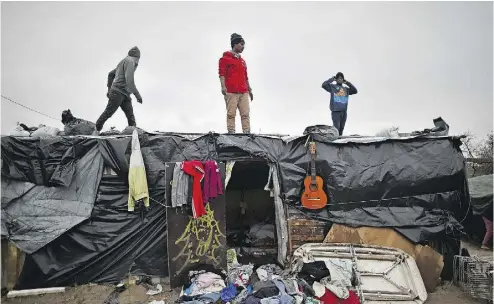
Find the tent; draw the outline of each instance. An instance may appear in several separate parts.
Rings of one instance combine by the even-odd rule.
[[[317,221],[355,226],[391,227],[415,243],[440,242],[447,237],[457,241],[462,227],[458,220],[464,217],[469,198],[460,138],[416,136],[400,138],[350,137],[329,141],[320,136],[307,135],[288,138],[259,135],[210,133],[198,136],[175,134],[144,133],[139,136],[147,174],[151,203],[149,210],[127,212],[128,185],[127,181],[131,136],[26,138],[2,137],[2,235],[27,254],[16,288],[22,289],[91,283],[117,283],[128,275],[173,276],[184,270],[169,267],[191,259],[170,253],[184,236],[188,215],[169,206],[170,167],[184,160],[216,160],[221,166],[223,183],[228,184],[226,198],[210,204],[222,225],[213,237],[220,240],[206,256],[212,261],[216,258],[214,249],[225,246],[226,233],[222,230],[230,223],[236,224],[233,214],[246,209],[232,200],[243,201],[250,196],[252,206],[256,206],[251,219],[262,210],[272,210],[276,229],[275,257],[280,264],[289,258],[288,209],[296,210]],[[311,159],[306,146],[309,136],[317,142],[317,172],[324,180],[329,202],[324,209],[312,211],[302,208],[299,201],[303,181]],[[254,194],[255,189],[270,190]],[[271,206],[266,205],[271,196]]]

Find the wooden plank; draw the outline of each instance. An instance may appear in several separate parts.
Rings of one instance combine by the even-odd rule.
[[[37,289],[19,290],[9,291],[7,295],[7,298],[11,298],[28,296],[32,296],[44,294],[62,293],[65,292],[65,287],[55,287],[51,288],[43,288]]]
[[[7,272],[7,268],[8,246],[8,242],[6,239],[2,239],[1,242],[1,288],[7,288],[8,283]]]
[[[10,291],[15,286],[20,270],[18,270],[18,255],[19,251],[17,247],[11,242],[8,243],[7,262],[7,287]]]
[[[288,221],[290,226],[303,226],[322,227],[326,227],[326,224],[323,222],[313,220],[299,219],[292,219]]]
[[[183,213],[182,208],[175,208],[167,207],[167,220],[168,234],[167,240],[168,254],[168,264],[170,280],[170,284],[172,288],[182,286],[188,278],[188,272],[201,264],[209,264],[221,269],[226,269],[227,264],[226,255],[227,246],[226,241],[226,206],[225,195],[221,195],[206,205],[207,214],[198,219],[194,219],[185,210]],[[172,180],[175,163],[167,163],[165,171],[165,182],[167,187],[165,192],[166,202],[167,206],[170,206],[171,194],[171,186],[170,181]],[[225,173],[225,164],[218,164],[224,187]]]

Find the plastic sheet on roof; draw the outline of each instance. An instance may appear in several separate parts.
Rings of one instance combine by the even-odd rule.
[[[85,167],[93,167],[87,160],[99,158],[119,176],[114,177],[119,184],[107,188],[98,176],[87,181],[97,183],[91,188],[98,193],[92,200],[92,215],[76,225],[70,217],[55,213],[46,220],[52,223],[68,223],[64,234],[48,236],[43,243],[24,241],[23,248],[40,248],[26,257],[25,278],[20,280],[18,288],[34,288],[33,284],[42,284],[46,287],[75,283],[82,284],[90,282],[116,282],[131,272],[143,274],[166,275],[166,241],[167,227],[162,220],[167,211],[155,201],[162,200],[165,187],[165,163],[192,160],[236,161],[262,159],[276,166],[281,187],[281,197],[284,203],[300,208],[299,198],[310,161],[310,156],[305,145],[308,137],[304,136],[287,142],[280,138],[239,134],[208,134],[192,139],[177,135],[144,133],[140,135],[141,151],[144,159],[151,196],[151,211],[141,219],[139,214],[126,212],[125,207],[127,203],[126,185],[131,137],[60,137],[41,139],[2,137],[2,182],[28,182],[36,186],[23,195],[16,194],[15,187],[6,187],[2,194],[2,212],[21,202],[22,198],[39,186],[51,187],[53,196],[59,196],[61,202],[69,203],[70,199],[61,195],[66,187],[70,187]],[[330,204],[320,211],[303,211],[310,217],[328,222],[356,226],[392,227],[415,242],[425,242],[462,229],[457,220],[463,218],[469,199],[463,156],[459,148],[461,141],[451,137],[412,137],[360,143],[317,141],[317,172],[324,180]],[[28,225],[35,225],[37,213],[33,209],[16,207]],[[10,229],[7,236],[19,246],[21,240],[16,237],[16,230]],[[2,226],[9,226],[8,218],[2,215]],[[3,197],[9,197],[9,202],[5,210]],[[95,153],[94,157],[86,158],[90,153]],[[25,236],[31,233],[25,229]]]

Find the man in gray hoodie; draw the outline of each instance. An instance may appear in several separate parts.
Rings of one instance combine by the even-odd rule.
[[[138,102],[142,104],[142,98],[134,83],[134,74],[139,62],[140,54],[140,50],[136,47],[134,47],[128,51],[128,56],[121,60],[117,67],[108,74],[108,81],[107,85],[108,89],[107,96],[109,98],[107,107],[98,119],[96,123],[96,128],[98,132],[102,129],[104,124],[116,111],[120,107],[124,112],[127,118],[129,126],[136,126],[130,94],[134,94],[134,95]]]

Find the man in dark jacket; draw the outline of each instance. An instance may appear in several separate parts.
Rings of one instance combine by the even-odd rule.
[[[142,98],[134,83],[134,74],[139,62],[140,54],[140,50],[136,47],[134,47],[128,51],[128,56],[121,60],[117,67],[108,74],[108,81],[107,85],[108,89],[107,96],[109,100],[106,108],[99,118],[96,123],[96,128],[98,132],[102,129],[104,124],[116,111],[120,107],[124,112],[127,118],[129,126],[136,126],[130,94],[134,94],[138,102],[142,104]]]
[[[343,73],[339,72],[335,75],[337,76],[332,77],[326,81],[322,84],[322,88],[331,94],[330,104],[330,108],[333,122],[333,126],[339,131],[339,136],[343,135],[343,131],[346,123],[347,115],[347,111],[349,95],[357,94],[357,89],[349,81],[345,80]],[[349,87],[344,87],[343,84],[347,85]],[[336,80],[336,84],[332,83]]]
[[[219,61],[219,75],[221,86],[221,91],[225,99],[227,111],[227,127],[228,133],[235,133],[235,119],[237,108],[239,109],[243,133],[250,133],[250,116],[249,95],[252,102],[253,94],[249,82],[245,60],[239,55],[244,51],[245,42],[241,35],[235,33],[231,35],[231,46],[232,50],[224,52],[222,57]]]

